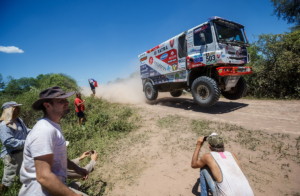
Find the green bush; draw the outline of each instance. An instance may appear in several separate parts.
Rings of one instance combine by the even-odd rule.
[[[273,35],[269,34],[265,35],[260,35],[258,41],[253,44],[249,49],[251,57],[250,67],[252,65],[254,73],[246,77],[247,83],[249,87],[248,95],[260,98],[300,99],[300,30],[287,34],[281,34]]]

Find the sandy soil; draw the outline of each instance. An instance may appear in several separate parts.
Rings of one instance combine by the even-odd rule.
[[[199,194],[198,182],[199,171],[191,168],[190,163],[198,135],[190,129],[190,120],[209,120],[221,123],[227,123],[240,126],[253,132],[252,138],[263,138],[259,144],[252,150],[229,139],[237,136],[232,133],[223,133],[227,138],[227,150],[234,152],[238,155],[244,172],[256,195],[300,195],[300,165],[299,161],[300,125],[300,101],[286,101],[252,100],[241,99],[233,102],[222,99],[213,107],[204,109],[197,106],[189,95],[179,98],[160,97],[157,101],[146,104],[140,103],[129,106],[136,108],[141,117],[141,127],[118,142],[116,152],[108,156],[96,169],[91,178],[100,178],[107,183],[105,195],[110,196],[132,196],[136,195],[151,196],[182,195],[186,196]],[[162,127],[158,125],[158,121],[172,115],[179,120],[170,127]],[[209,151],[205,144],[200,153]]]
[[[161,95],[161,97],[150,105],[142,106],[153,111],[167,111],[171,113],[178,114],[193,118],[201,118],[221,122],[231,123],[242,126],[248,129],[255,130],[264,130],[270,132],[277,132],[300,135],[300,101],[266,100],[251,100],[243,99],[232,101],[221,98],[217,104],[209,108],[202,108],[195,104],[190,96],[185,96],[178,98],[167,97],[167,94]]]

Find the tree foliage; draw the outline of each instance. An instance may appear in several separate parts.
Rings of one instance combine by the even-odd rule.
[[[16,79],[10,78],[10,80],[6,86],[5,85],[4,92],[10,95],[15,95],[22,94],[24,92],[29,91],[31,87],[36,86],[36,79],[32,78],[29,78],[23,77],[19,79]]]
[[[42,75],[37,76],[37,78],[27,77],[23,77],[19,79],[15,79],[11,77],[9,77],[9,82],[5,85],[3,81],[3,91],[6,95],[15,96],[29,91],[32,89],[36,89],[40,90],[45,89],[52,86],[60,86],[62,89],[67,90],[78,90],[78,87],[76,81],[72,78],[71,77],[64,74],[44,74],[46,75],[40,74]],[[2,84],[1,81],[1,76],[0,79],[0,85]]]
[[[58,86],[65,90],[78,90],[77,82],[72,78],[69,76],[65,74],[46,74],[44,75],[42,74],[37,76],[37,88],[41,89],[45,89],[52,86]]]
[[[297,30],[298,29],[299,31],[300,25],[300,1],[298,0],[271,0],[273,4],[275,9],[274,12],[277,16],[279,18],[281,18],[285,20],[290,24],[294,24],[296,25],[293,29]]]
[[[251,57],[251,64],[255,73],[247,78],[249,86],[249,94],[258,97],[283,98],[294,98],[299,99],[300,97],[300,31],[296,31],[288,34],[282,34],[272,35],[270,34],[260,35],[258,41],[251,46],[249,50]]]
[[[0,72],[0,89],[3,89],[5,86],[5,84],[3,80],[2,74]]]

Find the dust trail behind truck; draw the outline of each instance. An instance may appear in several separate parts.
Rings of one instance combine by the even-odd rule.
[[[226,98],[232,100],[236,100],[244,96],[247,90],[247,86],[243,76],[252,73],[251,67],[244,66],[249,62],[249,55],[247,51],[248,42],[243,25],[218,17],[211,17],[208,21],[186,31],[139,55],[140,65],[140,72],[145,95],[148,100],[154,100],[158,97],[158,92],[170,92],[171,96],[176,97],[181,96],[184,90],[191,92],[196,103],[204,107],[208,107],[213,105],[218,101],[221,94]]]

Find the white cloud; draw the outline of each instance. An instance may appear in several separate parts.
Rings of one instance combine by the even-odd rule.
[[[24,53],[24,51],[23,50],[18,48],[19,47],[11,46],[0,46],[0,52],[9,53]]]

